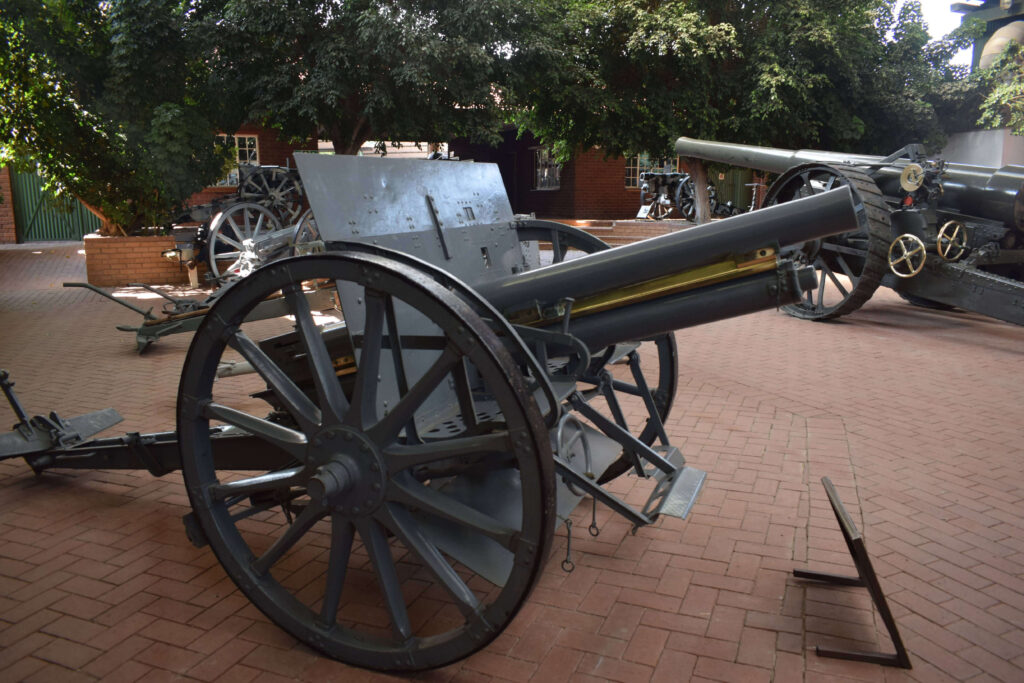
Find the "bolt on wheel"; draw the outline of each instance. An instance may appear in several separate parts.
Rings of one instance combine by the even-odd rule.
[[[511,354],[468,306],[418,270],[373,254],[337,253],[276,261],[236,284],[215,305],[196,334],[184,366],[178,397],[178,421],[184,478],[195,515],[220,562],[239,588],[275,623],[311,647],[349,664],[384,670],[415,670],[445,665],[470,654],[494,639],[517,613],[542,570],[554,531],[554,476],[547,430]],[[302,282],[328,278],[343,292],[345,324],[323,326],[302,295]],[[245,322],[252,307],[279,290],[289,308],[289,318]],[[247,362],[254,373],[217,378],[218,363],[229,359]],[[248,446],[227,465],[222,443],[237,434]],[[225,426],[226,435],[211,435],[210,426]]]

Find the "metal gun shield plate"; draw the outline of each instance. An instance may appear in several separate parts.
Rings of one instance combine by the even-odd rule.
[[[352,664],[375,669],[412,670],[441,666],[474,652],[498,635],[517,612],[542,570],[553,533],[555,495],[552,459],[544,423],[511,356],[479,317],[456,297],[417,270],[371,254],[342,253],[282,260],[258,271],[223,295],[197,332],[184,366],[178,400],[178,424],[186,488],[202,529],[227,572],[246,595],[277,624],[313,648]],[[323,277],[362,292],[364,316],[354,340],[361,351],[360,365],[338,364],[297,289],[302,282]],[[278,288],[284,292],[312,374],[312,386],[298,386],[258,348],[257,339],[272,330],[244,321],[249,309]],[[209,427],[214,420],[245,430],[290,457],[290,465],[278,471],[250,473],[219,471],[214,466]],[[494,546],[514,559],[499,585],[484,580],[447,548],[444,553],[422,531],[427,519],[459,524],[475,543]],[[448,490],[512,474],[519,481],[517,519],[495,519]],[[430,426],[416,418],[438,386],[450,386],[456,397],[447,419]],[[416,310],[438,330],[434,335],[409,334],[394,309],[400,302]],[[240,355],[258,374],[216,379],[218,361]],[[272,421],[262,418],[267,406],[251,396],[268,388],[286,409]],[[410,367],[396,349],[430,354],[433,360],[419,371]],[[376,409],[382,393],[399,396],[386,412]],[[382,366],[391,366],[396,386],[383,388]]]

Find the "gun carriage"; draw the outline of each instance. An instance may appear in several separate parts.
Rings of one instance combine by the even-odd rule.
[[[864,304],[879,286],[888,286],[913,304],[942,309],[958,307],[1017,324],[1024,324],[1024,167],[1011,165],[999,169],[930,159],[919,145],[910,145],[886,157],[807,150],[796,151],[682,138],[674,146],[678,155],[781,174],[767,192],[765,205],[779,204],[841,186],[849,186],[857,202],[864,205],[863,222],[856,231],[802,244],[795,258],[817,270],[818,287],[801,301],[783,308],[790,314],[804,319],[827,320],[851,313]]]
[[[33,468],[146,468],[156,475],[181,468],[192,509],[184,523],[192,541],[212,548],[230,578],[271,620],[309,646],[351,664],[389,671],[437,667],[471,654],[499,635],[523,604],[545,565],[556,528],[586,496],[609,507],[637,528],[665,515],[686,517],[705,479],[669,442],[664,425],[676,389],[676,329],[798,301],[814,282],[809,269],[779,256],[782,248],[850,231],[858,222],[846,188],[616,249],[568,226],[513,216],[496,167],[308,155],[298,161],[327,252],[274,261],[228,287],[199,325],[184,363],[178,392],[176,431],[90,439],[118,419],[111,409],[63,421],[58,415],[28,418],[5,375],[0,380],[19,419],[14,432],[0,436],[0,457],[24,457]],[[305,283],[327,281],[340,302],[341,319],[324,325],[302,291]],[[622,500],[607,484],[628,471],[646,481],[646,501]],[[279,292],[289,317],[255,320],[249,314]]]

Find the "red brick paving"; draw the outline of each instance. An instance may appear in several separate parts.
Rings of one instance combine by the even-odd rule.
[[[1024,681],[1024,475],[1020,464],[1024,450],[1024,329],[965,313],[941,313],[912,307],[882,289],[861,311],[834,324],[810,324],[771,311],[680,332],[680,387],[668,429],[690,462],[710,473],[705,490],[689,520],[666,519],[631,536],[625,524],[599,509],[600,537],[588,536],[589,508],[578,510],[573,541],[576,572],[560,571],[565,531],[559,528],[550,564],[522,613],[490,647],[463,662],[420,676],[429,681],[533,680],[698,681]],[[5,680],[377,680],[385,678],[319,657],[270,624],[238,594],[209,551],[191,547],[179,521],[188,508],[179,474],[157,479],[145,472],[51,471],[38,478],[19,459],[0,463],[0,669]],[[132,336],[113,326],[138,322],[136,314],[83,290],[60,289],[59,281],[85,279],[80,246],[33,245],[0,249],[0,366],[11,371],[30,414],[55,409],[66,416],[113,405],[126,419],[113,432],[169,429],[187,335],[168,337],[137,357]],[[815,644],[888,650],[890,644],[864,590],[805,585],[789,575],[796,566],[850,574],[853,569],[819,480],[829,475],[863,533],[915,668],[911,672],[816,657]],[[628,498],[643,493],[629,480],[614,484]]]

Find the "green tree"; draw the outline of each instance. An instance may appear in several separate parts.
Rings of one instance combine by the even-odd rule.
[[[189,196],[221,176],[225,167],[226,151],[215,144],[220,105],[210,95],[201,31],[190,29],[202,16],[202,9],[185,0],[7,0],[0,8],[0,120],[0,162],[37,167],[54,195],[75,195],[103,219],[105,232],[131,232],[143,226],[162,224]]]
[[[515,119],[565,156],[578,147],[599,146],[609,153],[668,153],[677,135],[794,148],[808,146],[863,152],[889,152],[911,141],[941,145],[949,122],[941,117],[960,112],[977,92],[979,83],[968,78],[967,69],[948,67],[949,57],[973,37],[972,28],[961,29],[939,43],[930,43],[917,2],[906,2],[897,14],[894,0],[564,0],[566,20],[553,31],[564,67],[549,70],[553,77],[514,90],[514,101],[520,108]]]
[[[989,127],[1009,127],[1013,135],[1024,136],[1024,46],[1016,42],[1011,42],[991,67],[987,76],[992,85],[981,107],[981,117],[977,124]]]
[[[246,103],[251,117],[280,130],[285,136],[307,136],[313,131],[332,142],[336,153],[354,154],[366,140],[390,141],[405,140],[441,141],[456,135],[494,142],[505,116],[501,88],[514,64],[525,57],[520,36],[538,19],[533,3],[522,0],[477,0],[460,4],[443,0],[293,0],[287,3],[268,3],[263,0],[226,0],[219,15],[209,19],[216,24],[214,74],[221,87]]]

